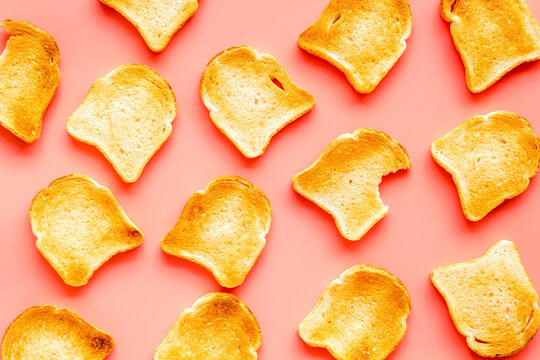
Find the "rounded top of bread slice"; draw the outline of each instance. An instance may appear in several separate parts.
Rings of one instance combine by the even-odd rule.
[[[165,252],[197,263],[210,270],[221,286],[232,288],[241,285],[260,254],[266,243],[266,236],[270,228],[272,213],[271,205],[264,192],[249,181],[237,176],[222,176],[209,183],[205,189],[193,194],[187,202],[178,221],[174,227],[164,238],[161,243],[161,247]]]
[[[29,308],[19,315],[11,324],[6,331],[2,340],[2,358],[13,360],[52,359],[59,360],[102,360],[112,351],[114,344],[113,338],[107,333],[88,323],[75,313],[67,309],[58,309],[50,305],[42,305]]]
[[[456,329],[465,336],[468,346],[475,352],[485,357],[508,356],[522,350],[540,328],[540,311],[537,294],[522,265],[516,247],[512,242],[504,240],[495,244],[484,256],[468,262],[438,268],[432,272],[431,279],[434,285],[444,298]]]
[[[176,360],[185,359],[185,354],[190,354],[190,359],[221,360],[257,360],[257,351],[261,345],[261,333],[259,325],[255,317],[245,303],[233,294],[216,292],[205,295],[195,302],[192,307],[183,311],[178,318],[167,336],[157,349],[154,356],[154,360]]]
[[[312,346],[326,348],[337,360],[355,360],[359,359],[380,360],[385,359],[397,346],[403,337],[407,328],[406,321],[411,307],[410,298],[405,287],[401,281],[384,269],[368,265],[357,265],[347,270],[326,288],[315,307],[299,326],[298,331],[301,338],[308,344]]]
[[[433,143],[431,149],[432,156],[437,163],[452,175],[459,194],[463,211],[467,219],[473,221],[479,221],[505,200],[510,199],[524,192],[528,186],[531,178],[537,173],[540,163],[540,141],[533,131],[529,123],[522,117],[514,113],[506,111],[496,111],[483,116],[475,116],[464,122],[451,132]]]
[[[83,102],[69,118],[66,125],[69,134],[79,141],[95,146],[109,161],[123,180],[130,183],[138,179],[147,163],[161,147],[171,134],[173,122],[177,113],[176,98],[169,84],[150,67],[140,64],[121,65],[102,78],[97,80],[92,86]]]
[[[378,188],[384,176],[400,170],[411,168],[408,155],[404,147],[385,133],[377,130],[367,129],[359,129],[350,134],[343,134],[334,140],[311,166],[294,176],[292,181],[295,191],[316,204],[332,215],[341,234],[348,240],[358,240],[387,213],[388,209],[381,200]]]
[[[229,138],[245,157],[252,158],[261,156],[264,152],[273,136],[288,124],[305,114],[314,106],[314,99],[312,95],[299,87],[293,82],[284,68],[273,56],[261,53],[249,46],[238,46],[226,50],[218,54],[210,61],[201,78],[200,85],[201,98],[209,113],[211,119],[218,129]]]
[[[5,49],[0,58],[0,124],[27,143],[34,143],[40,136],[43,116],[56,91],[60,81],[59,64],[60,56],[57,44],[53,37],[44,31],[24,21],[4,20],[0,25],[11,35],[8,40]]]
[[[110,190],[84,175],[69,175],[57,179],[35,196],[30,206],[30,219],[33,232],[37,238],[36,246],[40,252],[68,285],[73,286],[81,286],[86,284],[98,268],[113,256],[118,253],[130,250],[140,245],[143,240],[143,234],[127,216],[116,200]]]

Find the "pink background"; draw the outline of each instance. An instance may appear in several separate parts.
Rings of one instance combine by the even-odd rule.
[[[116,345],[109,359],[150,359],[181,311],[205,293],[221,290],[211,274],[197,265],[163,254],[158,243],[173,226],[189,196],[219,175],[236,174],[247,178],[266,192],[275,211],[265,250],[242,286],[232,291],[246,302],[258,319],[264,336],[259,359],[332,359],[325,350],[307,347],[296,334],[296,329],[330,281],[352,265],[366,263],[386,268],[404,282],[413,300],[406,336],[389,359],[476,359],[452,324],[443,301],[428,279],[433,268],[478,257],[499,239],[514,240],[531,279],[540,291],[538,216],[540,184],[534,179],[525,193],[499,207],[478,224],[465,221],[451,178],[432,161],[429,145],[469,117],[497,110],[515,111],[528,119],[540,134],[540,63],[523,65],[481,95],[472,95],[465,86],[463,67],[449,35],[448,27],[438,14],[439,0],[410,0],[414,21],[412,36],[402,58],[372,94],[365,96],[355,93],[342,74],[327,63],[298,49],[296,37],[320,15],[328,0],[202,0],[195,16],[173,39],[163,54],[152,54],[134,28],[116,12],[94,0],[21,0],[0,2],[0,17],[27,21],[49,32],[59,42],[61,83],[45,117],[41,139],[29,146],[0,128],[0,333],[28,306],[47,303],[71,309],[114,336]],[[111,189],[128,215],[144,231],[145,243],[137,249],[115,257],[96,272],[89,284],[81,288],[67,287],[36,250],[27,212],[34,194],[56,178],[71,173],[87,174]],[[73,140],[65,130],[66,120],[82,101],[92,83],[119,65],[137,62],[152,66],[170,83],[178,99],[178,113],[171,136],[134,184],[124,184],[98,150]],[[208,61],[220,51],[242,43],[276,56],[296,82],[315,96],[316,105],[312,112],[279,132],[261,158],[248,160],[213,126],[199,96],[198,81]],[[381,187],[383,201],[390,207],[389,214],[356,244],[340,237],[330,216],[295,193],[289,183],[293,175],[310,165],[336,136],[363,127],[383,130],[407,147],[413,169],[386,178]],[[540,339],[535,339],[513,359],[539,359]],[[540,2],[529,0],[532,12],[540,19]],[[8,37],[1,33],[0,49]]]

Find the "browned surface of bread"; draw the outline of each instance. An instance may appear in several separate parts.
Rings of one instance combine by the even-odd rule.
[[[30,218],[33,232],[37,238],[36,245],[40,252],[56,271],[67,285],[74,286],[81,286],[86,284],[98,268],[113,256],[118,253],[133,249],[141,244],[143,240],[143,234],[131,221],[124,212],[110,191],[105,187],[98,184],[89,177],[82,175],[69,175],[56,180],[36,195],[32,202],[30,210]]]
[[[437,268],[432,272],[431,279],[434,285],[444,298],[456,329],[464,336],[469,347],[478,354],[485,357],[508,356],[523,349],[536,333],[540,325],[540,309],[538,303],[538,297],[521,263],[516,247],[512,242],[504,240],[497,243],[482,257],[469,262]]]
[[[296,192],[318,205],[334,217],[338,229],[342,236],[349,240],[358,240],[388,212],[388,207],[384,205],[380,197],[378,188],[383,176],[393,173],[399,170],[411,168],[406,150],[401,145],[384,133],[376,130],[366,129],[358,129],[352,134],[344,134],[335,139],[309,168],[294,176],[292,183]]]
[[[113,338],[107,333],[97,328],[85,321],[75,313],[67,309],[58,309],[50,305],[31,307],[19,315],[6,330],[2,342],[2,359],[9,360],[102,360],[112,351],[114,344]]]
[[[257,157],[263,154],[271,139],[277,132],[312,109],[315,103],[312,95],[300,88],[292,81],[282,65],[273,57],[267,54],[261,54],[251,47],[245,46],[237,46],[224,51],[214,57],[209,63],[201,78],[200,87],[201,98],[209,112],[210,117],[218,129],[231,140],[244,156],[251,158]]]
[[[212,181],[205,189],[192,195],[186,204],[178,221],[174,227],[161,242],[161,247],[166,253],[189,260],[201,265],[211,271],[214,276],[221,286],[232,288],[240,285],[244,280],[265,246],[265,237],[270,228],[272,213],[271,205],[263,191],[255,186],[249,181],[237,176],[223,176]]]
[[[458,191],[463,211],[467,219],[471,221],[476,221],[480,220],[505,200],[512,198],[522,193],[527,189],[530,180],[537,173],[540,163],[540,141],[534,133],[529,123],[519,115],[505,111],[500,111],[481,116],[475,116],[469,119],[445,136],[432,144],[431,152],[435,161],[452,175]]]
[[[170,41],[173,36],[195,13],[198,7],[198,0],[99,0],[104,4],[116,10],[136,27],[139,32],[150,49],[155,52],[159,52],[163,51]]]
[[[384,269],[368,265],[357,265],[347,270],[327,287],[315,307],[299,326],[298,333],[303,340],[311,346],[326,348],[337,360],[383,360],[396,348],[403,337],[407,328],[406,321],[411,307],[409,295],[401,281]]]
[[[465,67],[466,81],[471,92],[476,93],[482,92],[496,82],[509,71],[523,63],[540,59],[540,28],[529,9],[523,0],[441,0],[441,13],[443,18],[450,23],[450,30],[456,48],[460,55]]]
[[[298,40],[299,46],[306,51],[329,62],[343,72],[351,84],[357,92],[366,94],[372,92],[379,83],[397,61],[406,48],[406,40],[410,35],[412,27],[412,17],[407,0],[331,0],[321,16],[315,23],[301,34]]]
[[[152,69],[146,65],[132,64],[118,67],[108,74],[105,78],[99,79],[94,83],[83,102],[67,121],[67,130],[75,139],[96,147],[109,161],[123,180],[128,183],[135,182],[139,177],[147,163],[169,137],[172,130],[172,123],[176,116],[177,109],[175,95],[167,82],[163,79]]]
[[[183,311],[178,318],[167,336],[157,349],[153,359],[158,360],[257,360],[257,351],[261,345],[261,333],[258,322],[248,307],[235,295],[226,293],[210,293],[197,300],[192,307]]]
[[[24,21],[5,20],[0,24],[11,36],[8,41],[6,48],[0,57],[0,124],[28,144],[37,140],[40,136],[43,116],[57,89],[60,79],[58,64],[60,55],[58,47],[54,39],[47,33]]]

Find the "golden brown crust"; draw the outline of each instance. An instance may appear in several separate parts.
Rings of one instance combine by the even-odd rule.
[[[58,309],[50,305],[31,307],[19,315],[11,324],[5,332],[2,342],[2,358],[12,360],[54,359],[59,360],[102,360],[111,352],[114,346],[114,341],[111,335],[97,328],[85,321],[75,313],[67,309]]]
[[[297,86],[291,79],[281,64],[271,55],[258,53],[255,49],[247,46],[238,46],[226,50],[215,56],[209,63],[201,78],[200,87],[201,98],[209,112],[210,118],[219,130],[229,138],[245,157],[252,158],[262,155],[274,135],[287,125],[311,110],[315,103],[312,95]]]
[[[331,0],[321,16],[315,23],[301,34],[298,40],[299,46],[306,51],[329,62],[343,72],[351,84],[357,92],[366,94],[372,92],[396,62],[406,49],[406,41],[410,35],[412,27],[412,17],[407,0]]]
[[[292,181],[295,191],[320,207],[333,216],[337,227],[342,236],[349,240],[359,240],[376,223],[385,216],[388,210],[380,198],[378,188],[383,176],[393,173],[397,171],[411,168],[407,153],[403,146],[384,133],[376,130],[366,129],[358,129],[352,134],[344,134],[335,139],[309,168],[294,176]]]
[[[231,288],[238,286],[242,283],[259,256],[266,243],[265,237],[270,228],[272,213],[271,205],[263,191],[255,186],[249,181],[237,176],[224,176],[214,180],[203,190],[192,195],[186,204],[178,221],[174,227],[164,238],[161,243],[161,248],[167,253],[196,263],[211,271],[221,286]]]
[[[55,93],[59,83],[60,77],[58,65],[60,57],[58,47],[54,39],[47,33],[24,21],[5,20],[0,25],[5,28],[10,35],[6,48],[0,57],[0,124],[27,143],[32,143],[40,137],[43,116]]]
[[[458,190],[464,215],[471,221],[479,221],[491,211],[507,199],[513,198],[526,190],[532,177],[537,173],[540,163],[540,141],[536,136],[527,120],[516,114],[505,111],[498,111],[482,116],[475,116],[464,122],[451,132],[442,138],[434,142],[431,149],[432,156],[438,164],[451,174]]]
[[[522,350],[536,333],[540,325],[540,309],[538,303],[538,297],[521,263],[517,250],[512,242],[504,240],[497,243],[483,256],[474,260],[464,263],[442,267],[434,270],[431,275],[432,283],[445,299],[451,318],[458,332],[465,336],[468,346],[479,355],[486,357],[508,356]]]
[[[235,295],[226,293],[210,293],[197,300],[192,307],[183,311],[178,318],[167,336],[157,349],[154,356],[154,360],[183,360],[188,358],[192,360],[257,360],[257,351],[261,345],[261,333],[258,322],[248,307]]]
[[[117,253],[128,251],[140,245],[143,240],[143,234],[131,221],[124,212],[109,189],[96,183],[93,179],[83,175],[70,175],[55,180],[46,188],[40,191],[33,199],[30,210],[30,218],[33,232],[37,238],[36,246],[40,252],[66,283],[71,286],[81,286],[86,284],[98,268]]]
[[[384,269],[368,265],[357,265],[347,270],[327,287],[315,307],[299,326],[298,331],[300,337],[310,346],[326,348],[337,360],[383,360],[396,348],[403,337],[407,328],[406,321],[411,307],[410,298],[406,289],[402,282]]]
[[[198,7],[198,0],[99,0],[104,4],[116,10],[136,27],[147,45],[152,51],[157,52],[163,51],[170,41],[173,36],[195,13]]]
[[[529,9],[523,0],[441,0],[441,15],[450,25],[451,34],[456,48],[460,55],[465,67],[466,80],[469,90],[475,94],[485,90],[514,68],[523,63],[540,59],[540,28]]]
[[[176,116],[177,109],[175,96],[169,84],[152,69],[146,65],[132,64],[118,67],[105,77],[96,81],[92,86],[83,102],[67,121],[67,129],[71,136],[80,141],[97,147],[113,166],[124,182],[132,183],[137,180],[148,162],[170,136],[172,129],[172,123]]]

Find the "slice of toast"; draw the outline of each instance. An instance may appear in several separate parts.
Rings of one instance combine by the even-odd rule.
[[[469,119],[445,136],[432,144],[431,151],[433,159],[442,167],[451,174],[458,191],[464,215],[469,221],[479,221],[504,201],[512,198],[524,192],[527,188],[531,179],[537,173],[540,163],[540,141],[533,132],[529,123],[519,115],[505,111],[499,111],[482,116],[475,116]]]
[[[67,309],[58,309],[50,305],[43,305],[30,307],[22,313],[13,321],[4,334],[1,347],[2,359],[8,360],[36,360],[43,359],[66,360],[102,360],[113,350],[114,342],[112,336],[88,323],[75,313]]]
[[[161,243],[161,248],[167,253],[199,264],[210,271],[221,286],[231,288],[239,286],[244,280],[265,246],[265,237],[270,228],[272,213],[271,204],[262,190],[256,187],[249,181],[237,176],[224,176],[211,181],[206,188],[192,195],[186,204],[178,221],[174,227],[164,238]]]
[[[368,265],[357,265],[344,272],[339,279],[334,280],[324,291],[317,304],[307,317],[303,320],[298,329],[299,336],[310,346],[325,348],[338,360],[356,360],[360,359],[383,360],[396,348],[403,337],[407,327],[406,320],[411,309],[410,298],[406,289],[401,281],[384,269]]]
[[[356,91],[364,94],[371,93],[397,61],[406,49],[406,41],[410,35],[412,27],[412,17],[407,0],[380,0],[376,1],[340,0],[331,0],[319,19],[299,36],[298,43],[300,48],[327,61],[343,72]]]
[[[478,93],[487,89],[514,68],[524,63],[540,59],[540,28],[529,9],[523,0],[441,0],[441,15],[450,25],[450,31],[455,46],[460,55],[465,68],[466,83],[471,92]]]
[[[198,7],[198,0],[99,0],[104,4],[116,10],[136,27],[147,45],[152,51],[157,52],[163,51],[174,35],[195,13]]]
[[[540,325],[540,311],[537,295],[521,263],[516,247],[512,242],[504,240],[496,243],[483,257],[464,263],[442,267],[434,270],[431,275],[432,283],[445,299],[451,318],[458,332],[465,336],[467,344],[471,350],[484,357],[508,356],[522,350],[536,333]]]
[[[124,212],[109,189],[98,184],[89,177],[82,175],[69,175],[56,180],[36,195],[31,204],[30,215],[32,230],[37,238],[36,245],[40,252],[56,271],[67,285],[74,286],[81,286],[86,284],[98,268],[117,253],[128,251],[139,246],[143,240],[143,234],[131,221]]]
[[[335,139],[309,168],[294,176],[292,182],[295,191],[316,204],[334,217],[338,229],[342,236],[349,240],[358,240],[388,212],[388,207],[384,205],[380,197],[378,188],[383,176],[402,170],[410,168],[410,162],[406,151],[403,146],[381,131],[366,129],[358,129],[352,134],[344,134]]]
[[[274,135],[287,125],[312,109],[314,105],[314,99],[312,95],[300,88],[292,81],[282,65],[271,55],[258,53],[255,49],[247,46],[237,46],[224,51],[214,57],[209,63],[201,78],[200,87],[201,98],[209,112],[210,118],[219,130],[230,139],[245,157],[252,158],[262,155]]]
[[[80,141],[97,147],[113,166],[124,182],[134,183],[139,177],[147,163],[169,137],[172,130],[172,123],[176,116],[177,109],[175,95],[167,82],[163,79],[152,69],[146,65],[132,64],[118,67],[108,74],[105,78],[99,79],[94,83],[83,102],[67,121],[67,129],[71,136]]]
[[[167,336],[157,349],[153,360],[257,360],[257,351],[261,345],[261,332],[257,320],[248,307],[235,295],[227,293],[211,293],[202,297],[194,303],[192,307],[183,311],[178,318]]]
[[[10,35],[6,48],[0,57],[0,124],[26,143],[33,143],[40,137],[43,116],[53,97],[59,84],[60,78],[58,65],[60,56],[58,47],[54,39],[47,33],[24,21],[5,20],[0,25],[5,28]]]

